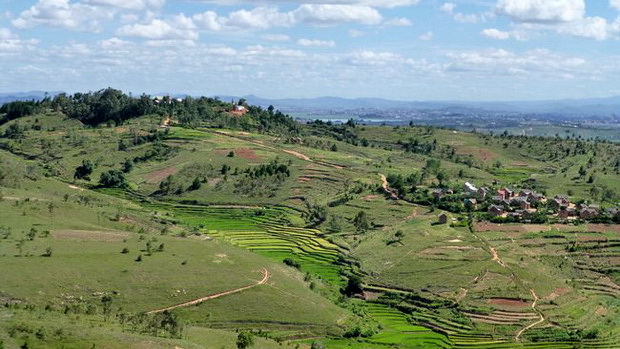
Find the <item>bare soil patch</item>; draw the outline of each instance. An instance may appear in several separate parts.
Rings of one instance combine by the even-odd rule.
[[[297,182],[302,183],[306,183],[310,181],[311,179],[312,178],[304,177],[302,176],[297,179]]]
[[[363,200],[368,201],[372,201],[378,198],[379,196],[380,195],[371,194],[369,195],[367,195],[362,198]]]
[[[525,232],[529,232],[550,231],[552,227],[548,225],[530,224],[500,224],[488,222],[475,222],[475,230],[481,232],[493,231],[496,232],[517,232],[521,233]]]
[[[587,224],[587,229],[588,231],[599,232],[611,232],[620,233],[620,225],[615,224],[617,225],[596,224]]]
[[[145,175],[145,180],[146,182],[151,184],[158,183],[165,179],[167,177],[175,174],[179,171],[176,167],[172,166],[166,168],[151,172]]]
[[[598,306],[598,307],[595,312],[598,315],[603,316],[607,315],[607,308],[606,308],[602,306]]]
[[[126,232],[113,232],[97,231],[75,230],[53,230],[52,233],[52,237],[56,239],[64,239],[82,241],[93,241],[114,242],[118,242],[122,241],[130,236],[130,234]]]
[[[566,287],[564,288],[557,288],[550,294],[544,299],[549,300],[554,300],[561,296],[566,294],[570,292],[571,290],[570,288]]]
[[[234,148],[236,149],[232,149],[232,151],[234,151],[235,156],[245,159],[253,160],[262,158],[257,155],[256,154],[254,150],[250,148]],[[217,152],[215,153],[222,155],[227,155],[231,150],[231,149],[218,149],[214,151]]]
[[[491,298],[487,300],[487,304],[498,305],[507,307],[522,308],[527,308],[531,307],[531,303],[519,299],[501,298]]]
[[[486,162],[486,161],[493,160],[499,157],[496,153],[488,149],[481,148],[477,147],[463,146],[458,149],[458,153],[461,154],[470,154],[474,156],[474,157]]]

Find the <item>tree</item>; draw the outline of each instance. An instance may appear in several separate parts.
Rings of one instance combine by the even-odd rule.
[[[253,335],[249,332],[245,331],[241,331],[237,337],[237,339],[236,344],[238,349],[244,349],[248,348],[254,344],[254,340]]]
[[[123,173],[119,170],[113,170],[115,169],[102,173],[100,177],[99,184],[104,187],[109,187],[122,188],[127,186],[126,178]]]
[[[89,160],[83,160],[81,165],[75,168],[74,179],[84,179],[90,181],[90,176],[95,168],[95,164],[93,163]]]
[[[198,177],[195,177],[192,183],[189,187],[188,190],[191,191],[200,189],[202,183]]]
[[[124,163],[123,164],[122,170],[124,173],[128,173],[133,169],[134,165],[134,161],[130,159],[126,159]]]
[[[359,211],[353,220],[353,223],[356,228],[358,232],[364,232],[371,228],[366,214],[365,211]]]
[[[579,176],[582,178],[586,176],[587,172],[583,166],[580,166],[579,172]]]
[[[113,298],[109,295],[104,295],[101,300],[103,308],[103,314],[106,322],[108,320],[112,310],[112,304]]]
[[[361,294],[363,291],[363,287],[361,278],[358,276],[354,275],[348,278],[347,285],[340,291],[344,294],[349,297],[350,297],[356,294]]]
[[[51,247],[47,247],[45,251],[42,255],[44,257],[50,257],[52,256],[52,252],[53,252]]]
[[[334,144],[336,143],[332,144],[331,149],[330,147],[331,151],[336,152],[338,151],[338,148],[336,144]]]

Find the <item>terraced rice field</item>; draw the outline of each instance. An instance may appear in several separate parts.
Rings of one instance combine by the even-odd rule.
[[[112,191],[111,194],[136,202],[146,208],[168,216],[193,230],[250,250],[278,261],[291,257],[301,264],[301,271],[311,273],[334,285],[343,285],[341,270],[345,267],[339,263],[347,251],[325,239],[320,230],[287,226],[286,216],[292,213],[290,209],[281,207],[214,207],[166,202],[157,202],[133,192]],[[604,338],[579,342],[559,341],[551,335],[544,337],[549,325],[533,329],[524,334],[522,343],[515,343],[512,335],[493,336],[477,326],[506,326],[516,331],[537,320],[538,316],[535,312],[498,310],[487,313],[469,312],[463,313],[473,322],[468,325],[445,318],[430,309],[413,306],[407,311],[410,315],[384,304],[368,302],[364,306],[367,314],[380,324],[381,331],[377,334],[364,339],[333,339],[323,341],[328,348],[353,348],[361,349],[384,348],[403,348],[507,349],[514,348],[567,349],[571,348],[606,349],[616,348],[620,338]],[[617,297],[619,290],[613,285],[600,280],[596,281],[586,280],[583,290],[592,293],[603,293],[608,296]],[[537,333],[539,342],[527,342],[529,333]],[[566,240],[557,245],[559,251],[565,250]],[[566,324],[570,319],[557,319]],[[601,245],[587,246],[594,249]],[[616,252],[616,245],[610,247]]]
[[[218,238],[281,262],[286,258],[291,258],[299,262],[302,271],[311,273],[332,284],[339,285],[345,283],[340,275],[343,266],[338,264],[339,257],[347,253],[342,248],[326,240],[319,230],[313,229],[286,226],[285,216],[291,213],[288,208],[274,207],[265,208],[259,207],[254,208],[214,207],[162,202],[154,202],[136,192],[112,190],[108,189],[104,192],[135,201],[140,201],[143,207],[159,212],[166,212],[175,219],[211,237]]]

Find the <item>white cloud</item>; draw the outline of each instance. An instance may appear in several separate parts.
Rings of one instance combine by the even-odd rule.
[[[266,34],[261,36],[261,39],[269,41],[280,41],[278,42],[290,41],[290,37],[288,35],[282,34]]]
[[[307,56],[303,51],[288,49],[284,49],[276,47],[267,47],[260,45],[254,45],[246,48],[242,55],[247,56],[266,56],[273,57],[273,56],[285,58],[299,58]]]
[[[336,43],[332,40],[319,40],[307,39],[303,38],[298,40],[297,39],[297,44],[301,46],[305,46],[324,47],[334,47]]]
[[[429,31],[419,36],[419,39],[425,41],[429,41],[433,39],[434,35],[432,31]]]
[[[364,32],[356,29],[351,29],[349,30],[348,31],[348,35],[353,38],[358,38],[363,36],[364,34]]]
[[[447,2],[449,3],[444,3],[440,8],[440,10],[446,13],[451,14],[453,13],[457,5],[453,3]]]
[[[510,34],[509,32],[501,31],[497,29],[493,28],[489,29],[485,29],[480,33],[484,36],[491,38],[500,40],[504,40],[510,38]]]
[[[489,28],[481,31],[481,34],[486,37],[499,40],[504,40],[512,38],[521,41],[527,41],[528,37],[525,32],[517,30],[507,31],[503,31],[493,28]]]
[[[6,40],[15,39],[18,37],[9,30],[11,29],[4,28],[0,28],[0,40]]]
[[[315,3],[329,5],[343,5],[366,6],[370,6],[378,8],[392,8],[412,6],[418,4],[421,0],[318,0],[306,0],[301,3]],[[206,3],[213,3],[221,5],[248,4],[255,4],[257,1],[245,0],[190,0],[190,1]],[[290,3],[293,1],[287,0],[264,0],[263,3]]]
[[[542,23],[553,23],[570,22],[580,20],[585,15],[585,4],[583,0],[499,0],[496,6],[496,10],[498,14],[504,15],[508,16],[514,20],[519,22]]]
[[[441,11],[447,14],[452,16],[455,21],[461,23],[471,23],[473,24],[481,22],[485,20],[484,15],[474,14],[467,14],[455,12],[457,5],[454,3],[449,2],[443,4],[440,8]]]
[[[358,23],[368,25],[378,24],[382,22],[382,15],[375,9],[368,6],[346,5],[318,4],[319,5],[307,4],[303,4],[291,13],[297,22],[320,25],[332,25],[342,23]]]
[[[609,3],[610,7],[611,7],[619,11],[620,11],[620,0],[609,0]]]
[[[0,56],[12,55],[17,54],[25,50],[34,49],[39,42],[38,40],[22,40],[14,33],[10,29],[4,28],[0,28]]]
[[[169,21],[165,21],[160,19],[154,19],[147,23],[143,24],[135,24],[122,26],[117,31],[117,35],[122,36],[126,36],[137,37],[154,40],[198,40],[198,34],[196,31],[196,27],[191,18],[187,17],[182,14],[175,16]]]
[[[218,16],[214,11],[209,11],[199,14],[193,16],[193,19],[204,28],[211,31],[236,30],[267,29],[274,26],[288,26],[293,23],[293,19],[290,13],[285,13],[279,12],[277,8],[258,7],[251,10],[247,10],[243,9],[230,13],[227,17],[223,16]]]
[[[164,4],[166,0],[83,0],[82,2],[86,4],[102,6],[109,6],[127,10],[136,10],[153,9],[157,9],[161,8]]]
[[[99,44],[102,49],[107,50],[113,50],[124,49],[130,46],[131,46],[131,42],[115,37],[112,37],[112,38],[100,41]]]
[[[450,53],[447,56],[452,59],[450,70],[456,72],[464,72],[477,73],[485,75],[527,75],[538,78],[543,77],[564,78],[582,72],[586,63],[584,59],[576,57],[567,57],[549,50],[543,49],[538,49],[529,51],[522,53],[516,53],[501,49],[490,49],[490,50]]]
[[[214,47],[210,47],[205,49],[204,52],[208,55],[221,56],[225,56],[230,57],[235,56],[239,53],[234,49],[230,47],[224,46],[216,46]]]
[[[460,23],[474,23],[474,24],[479,22],[483,20],[482,19],[479,15],[475,14],[471,14],[455,13],[453,17],[455,21],[459,22]]]
[[[385,22],[384,24],[390,26],[404,26],[402,27],[408,26],[412,26],[412,22],[409,19],[405,18],[394,18]]]
[[[248,11],[243,9],[238,11],[232,12],[222,24],[225,26],[243,29],[266,29],[272,26],[285,26],[290,25],[291,21],[290,15],[278,11],[277,9],[273,8],[258,7]]]
[[[570,23],[568,23],[558,27],[558,32],[562,34],[567,34],[579,37],[594,39],[599,41],[606,40],[610,35],[612,29],[604,18],[598,17],[587,17],[582,20]]]
[[[39,0],[37,3],[21,13],[16,19],[12,20],[12,24],[19,29],[25,29],[40,25],[56,26],[74,30],[81,30],[98,31],[100,28],[99,20],[104,19],[112,19],[115,13],[113,10],[108,11],[97,7],[79,3],[70,3],[69,0]]]
[[[334,25],[344,23],[358,23],[367,25],[380,24],[383,19],[379,12],[373,8],[365,6],[321,4],[317,5],[303,4],[296,9],[288,12],[280,12],[277,8],[269,7],[258,7],[251,10],[242,9],[231,13],[227,16],[220,16],[213,11],[209,11],[194,15],[193,20],[203,28],[212,31],[239,30],[264,30],[275,26],[288,27],[300,23],[314,25]]]
[[[359,51],[349,54],[346,60],[353,65],[373,66],[380,65],[386,65],[390,63],[403,63],[407,60],[402,56],[394,53],[388,52],[376,52],[368,50],[362,50],[364,51]]]

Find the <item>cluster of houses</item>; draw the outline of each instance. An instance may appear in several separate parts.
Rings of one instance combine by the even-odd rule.
[[[557,218],[565,220],[577,219],[590,220],[598,217],[603,213],[598,205],[588,204],[583,203],[577,204],[573,203],[565,196],[558,195],[548,199],[542,194],[532,190],[522,189],[517,191],[509,188],[492,189],[488,187],[478,187],[467,181],[463,186],[461,194],[463,198],[465,207],[472,210],[478,210],[478,206],[483,203],[487,210],[488,214],[493,217],[506,217],[518,220],[530,220],[538,211],[538,209],[543,203],[549,213],[557,216]],[[454,194],[454,191],[450,189],[437,189],[432,192],[434,197],[440,199],[445,195]],[[605,215],[611,214],[613,217],[618,212],[604,212]],[[440,217],[440,221],[445,220],[445,218]]]

